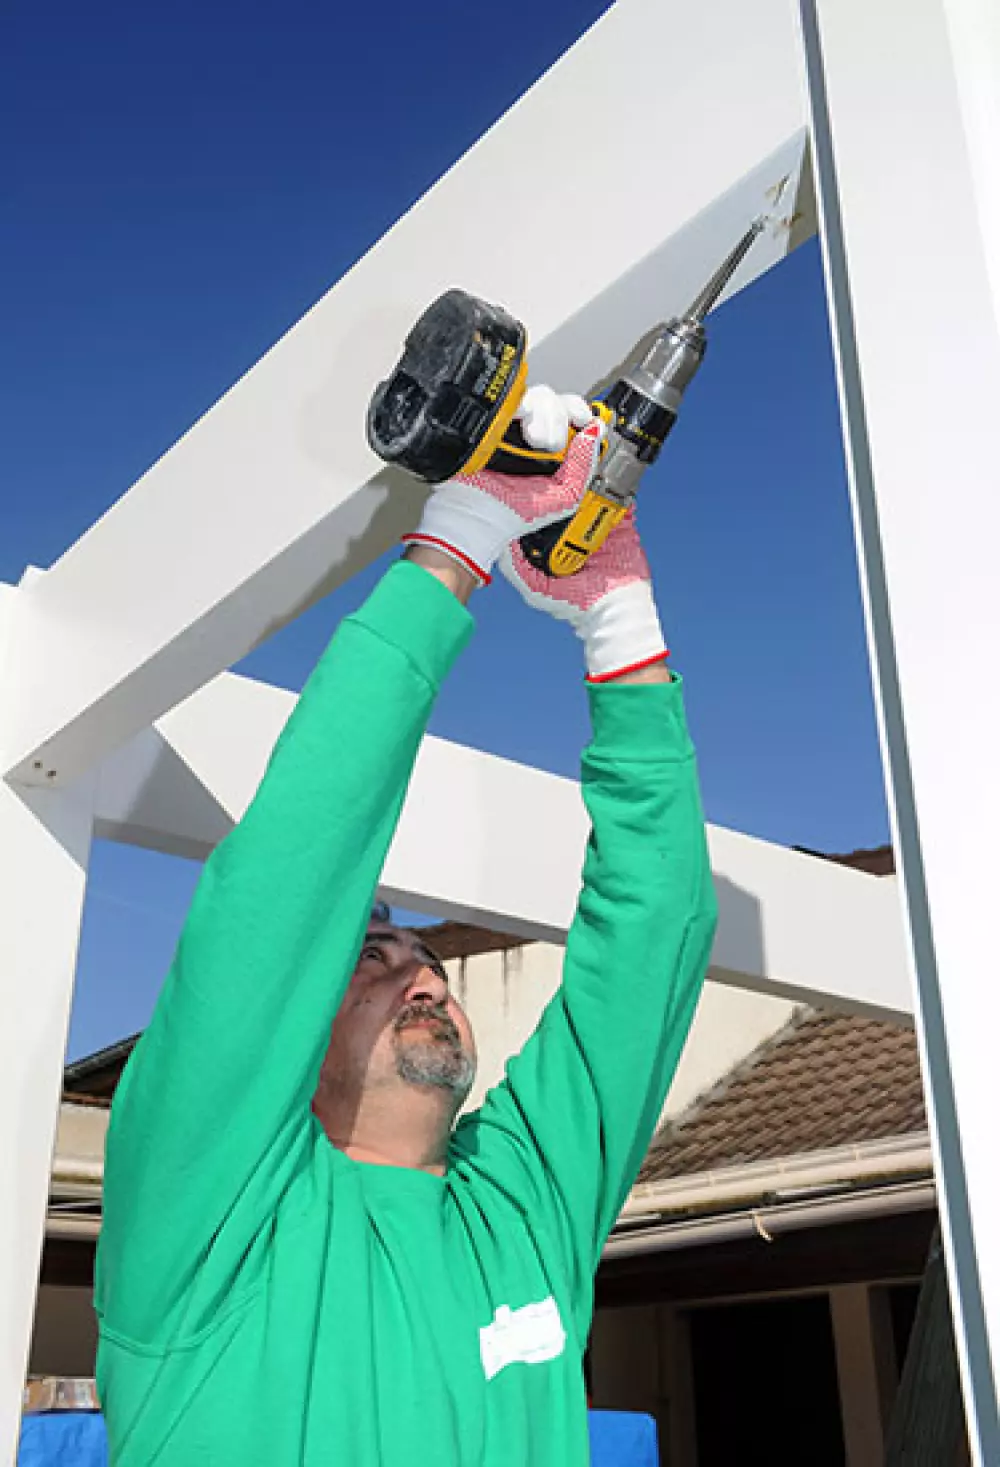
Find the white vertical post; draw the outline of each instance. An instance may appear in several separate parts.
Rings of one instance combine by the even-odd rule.
[[[1000,1354],[1000,1179],[996,1133],[1000,1094],[996,1047],[1000,1013],[995,923],[1000,790],[997,768],[1000,684],[995,668],[1000,642],[1000,439],[998,427],[1000,396],[1000,230],[996,178],[1000,32],[995,18],[976,33],[977,0],[920,0],[871,6],[867,0],[801,0],[824,249],[870,650],[917,993],[917,1021],[941,1188],[942,1216],[969,1427],[977,1463],[1000,1462],[996,1369]]]
[[[69,791],[20,790],[0,780],[0,1007],[0,1155],[3,1159],[4,1202],[0,1212],[0,1464],[14,1463],[44,1228],[51,1161],[61,1090],[61,1079],[92,828],[93,781],[89,779]],[[0,619],[8,612],[14,595],[0,586]]]

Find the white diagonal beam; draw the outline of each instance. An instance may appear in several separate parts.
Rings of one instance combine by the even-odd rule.
[[[422,747],[400,826],[383,874],[383,895],[401,905],[542,940],[563,942],[575,906],[588,824],[575,782],[438,739],[428,737]],[[898,1017],[911,1005],[896,884],[716,827],[710,829],[710,850],[720,905],[720,925],[711,961],[714,978],[800,1001]],[[293,693],[227,673],[159,721],[159,758],[150,762],[142,753],[118,756],[101,770],[96,828],[109,837],[202,856],[244,811],[260,779],[270,751],[294,703]],[[547,837],[544,842],[524,842],[522,812],[528,808]]]
[[[805,114],[794,22],[788,0],[704,0],[621,0],[283,339],[38,582],[20,597],[11,698],[15,710],[0,762],[20,779],[63,784],[244,654],[318,594],[364,567],[415,521],[422,491],[377,469],[362,432],[369,392],[391,365],[412,319],[439,292],[453,283],[505,303],[526,321],[538,348],[536,371],[580,389],[606,372],[645,327],[686,301],[762,205],[766,189],[798,164]],[[782,256],[787,238],[757,243],[739,280],[743,283]]]
[[[1000,390],[1000,101],[1000,12],[979,0],[911,0],[902,8],[856,0],[802,0],[803,29],[809,66],[828,283],[871,658],[916,984],[916,1006],[969,1431],[975,1461],[985,1467],[1000,1463],[1000,1211],[996,1127],[1000,1096],[996,1050],[1000,1005],[995,977],[996,833],[1000,820],[997,744],[1000,696],[993,667],[1000,630],[1000,457],[996,421]]]

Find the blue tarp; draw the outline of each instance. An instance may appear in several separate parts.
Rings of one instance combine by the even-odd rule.
[[[589,1418],[591,1449],[591,1467],[658,1467],[659,1461],[656,1426],[654,1420],[649,1416],[633,1412],[590,1411]]]
[[[97,1412],[58,1412],[28,1416],[23,1420],[18,1467],[108,1467],[103,1419]],[[592,1460],[591,1467],[659,1467],[655,1424],[650,1417],[634,1413],[591,1411],[589,1415]]]
[[[103,1419],[98,1412],[55,1412],[25,1416],[22,1425],[17,1467],[107,1467],[106,1440]]]

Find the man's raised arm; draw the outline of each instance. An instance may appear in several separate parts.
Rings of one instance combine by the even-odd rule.
[[[474,1184],[516,1198],[538,1233],[547,1258],[561,1259],[580,1334],[585,1337],[590,1315],[593,1276],[603,1245],[640,1167],[688,1032],[710,955],[716,912],[694,754],[686,727],[681,683],[665,670],[666,650],[652,598],[648,567],[630,516],[577,577],[552,581],[529,566],[515,546],[502,568],[530,603],[572,623],[585,645],[593,734],[582,763],[582,792],[592,822],[578,910],[567,941],[562,985],[523,1051],[508,1063],[506,1078],[459,1127],[453,1145],[454,1161]]]
[[[212,1288],[238,1288],[249,1276],[253,1239],[301,1167],[310,1138],[310,1102],[333,1020],[362,940],[374,892],[439,684],[471,632],[471,618],[462,605],[476,580],[445,557],[420,551],[424,563],[393,566],[363,607],[341,625],[313,673],[276,746],[258,792],[239,825],[208,859],[156,1011],[127,1067],[114,1102],[107,1149],[104,1222],[99,1254],[97,1304],[107,1327],[139,1342],[190,1334],[224,1301],[200,1297],[197,1282],[209,1250],[213,1251]],[[182,1299],[185,1319],[173,1318]]]

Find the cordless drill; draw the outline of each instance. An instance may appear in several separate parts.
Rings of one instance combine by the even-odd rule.
[[[523,325],[503,309],[454,288],[431,304],[408,334],[402,356],[390,377],[379,385],[370,404],[367,427],[369,444],[385,462],[403,467],[431,485],[485,468],[518,475],[551,475],[559,469],[567,451],[544,453],[528,445],[514,416],[527,384],[527,337]],[[646,334],[630,355],[629,362],[602,400],[591,405],[608,426],[601,457],[588,490],[573,515],[523,538],[520,545],[529,562],[552,577],[576,574],[629,510],[644,472],[655,461],[677,417],[682,397],[700,367],[706,348],[705,318],[765,225],[766,215],[756,219],[686,311]]]

